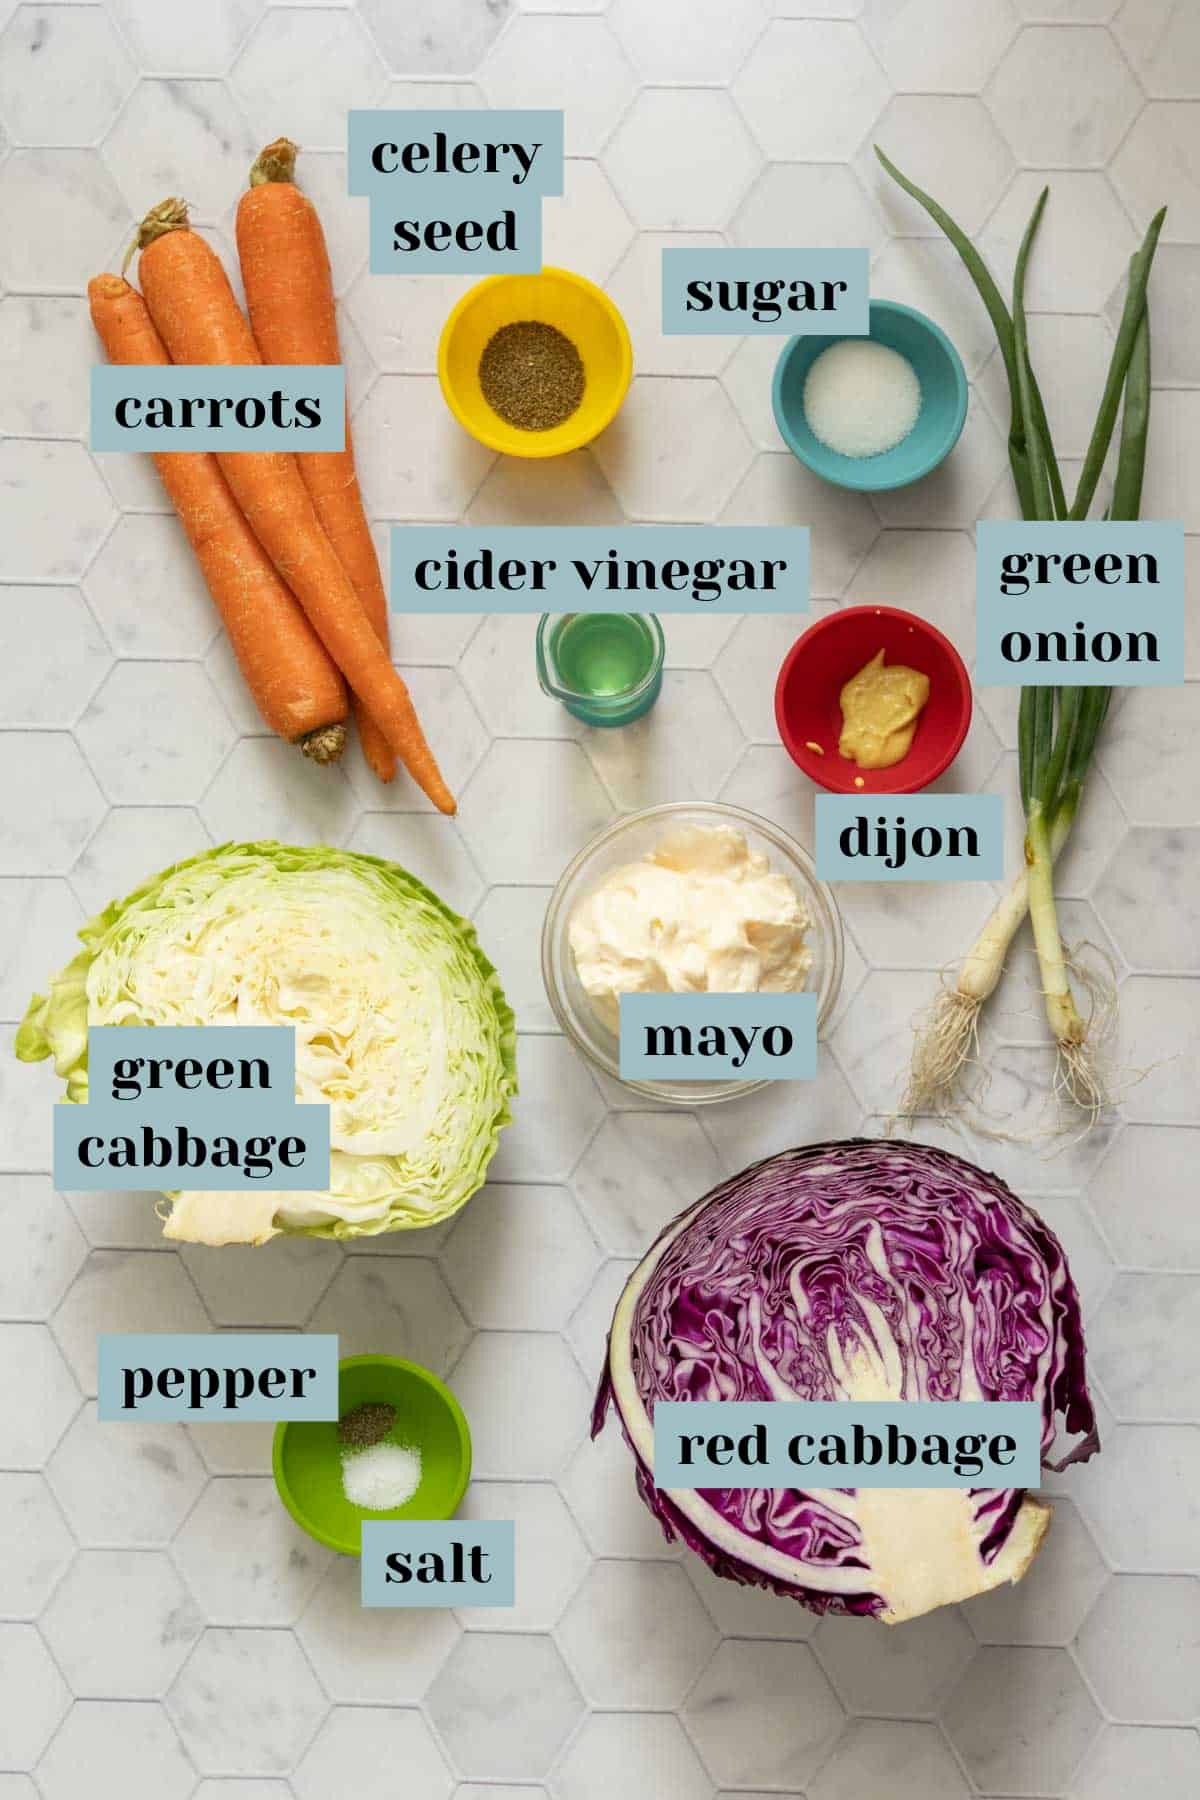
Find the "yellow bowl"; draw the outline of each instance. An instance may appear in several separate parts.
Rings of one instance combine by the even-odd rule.
[[[490,448],[520,457],[545,458],[575,450],[594,439],[614,418],[628,390],[632,374],[632,351],[628,330],[617,308],[603,291],[582,276],[549,265],[536,274],[498,275],[482,279],[459,300],[446,319],[439,342],[438,373],[443,395],[455,418],[471,435]],[[540,432],[510,426],[486,401],[479,382],[479,361],[490,338],[505,325],[532,320],[555,326],[577,346],[584,365],[585,385],[581,405],[563,424]]]

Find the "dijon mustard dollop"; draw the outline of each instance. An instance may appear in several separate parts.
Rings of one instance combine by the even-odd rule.
[[[927,675],[901,664],[885,665],[883,648],[841,688],[840,699],[843,722],[838,752],[864,769],[885,769],[899,762],[910,749],[920,714],[929,697],[930,683]]]

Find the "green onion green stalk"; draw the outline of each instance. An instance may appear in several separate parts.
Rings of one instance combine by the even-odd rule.
[[[960,968],[954,987],[944,987],[917,1037],[901,1111],[906,1115],[953,1112],[961,1101],[963,1080],[977,1050],[979,1012],[999,981],[1005,956],[1027,913],[1031,918],[1048,1023],[1060,1057],[1055,1087],[1094,1120],[1107,1104],[1087,1021],[1076,1002],[1058,923],[1053,865],[1075,822],[1089,766],[1109,706],[1110,688],[1028,686],[1021,691],[1018,733],[1020,793],[1026,821],[1025,869],[994,911]],[[1099,408],[1073,500],[1068,504],[1041,394],[1030,359],[1024,297],[1027,267],[1050,190],[1040,193],[1022,240],[1015,265],[1011,312],[981,256],[948,213],[897,169],[877,146],[875,151],[886,172],[927,211],[956,249],[991,318],[1008,381],[1010,400],[1009,459],[1023,518],[1047,522],[1087,518],[1120,414],[1121,426],[1114,491],[1106,516],[1116,521],[1138,518],[1150,416],[1151,372],[1147,286],[1166,208],[1158,211],[1131,262],[1124,307]]]

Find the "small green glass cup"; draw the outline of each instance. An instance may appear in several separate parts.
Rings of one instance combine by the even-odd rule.
[[[544,693],[560,702],[571,715],[591,725],[605,727],[625,725],[645,714],[654,704],[661,690],[665,643],[661,625],[656,615],[635,613],[542,615],[537,629],[536,658],[538,679]]]

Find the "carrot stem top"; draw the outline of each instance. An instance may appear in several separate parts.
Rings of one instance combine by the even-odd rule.
[[[266,146],[252,166],[249,178],[250,187],[254,187],[272,182],[294,183],[295,161],[299,146],[286,137],[281,137]]]
[[[142,220],[123,260],[121,273],[124,274],[135,251],[144,249],[159,237],[173,230],[188,228],[188,206],[184,200],[174,197],[169,197],[149,210]]]

